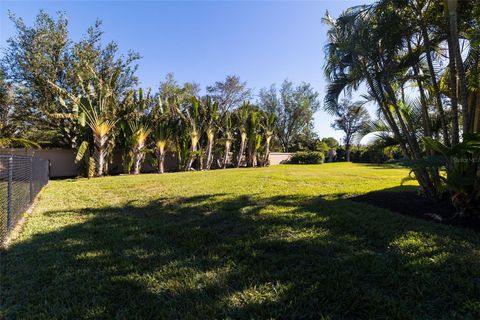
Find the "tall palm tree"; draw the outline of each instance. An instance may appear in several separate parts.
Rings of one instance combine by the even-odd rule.
[[[187,171],[191,170],[193,162],[197,156],[198,145],[200,138],[202,128],[201,109],[201,102],[197,97],[192,97],[190,105],[186,108],[182,114],[182,118],[186,129],[190,138],[190,149],[189,158],[185,170]]]
[[[129,125],[132,133],[132,143],[133,165],[133,171],[132,173],[136,175],[140,173],[141,169],[141,165],[144,159],[146,152],[146,142],[148,137],[152,130],[145,124],[139,121],[135,120],[130,122],[129,121]]]
[[[90,129],[93,140],[93,157],[95,165],[95,176],[104,176],[106,165],[107,148],[111,132],[118,120],[116,113],[117,109],[117,98],[115,94],[115,85],[118,74],[114,73],[107,79],[101,79],[91,66],[86,66],[90,73],[91,79],[85,82],[78,74],[80,90],[79,97],[73,94],[52,82],[48,82],[53,89],[60,94],[58,98],[61,104],[66,104],[61,95],[68,97],[73,105],[71,116],[77,118],[82,127],[86,126]],[[84,140],[78,148],[76,160],[78,161],[86,156],[90,144],[88,140]]]
[[[165,108],[160,97],[158,97],[158,101],[157,105],[153,108],[152,112],[153,138],[155,153],[157,161],[157,169],[158,173],[164,173],[164,167],[166,151],[167,145],[170,139],[173,129],[173,114],[169,112],[169,110]]]
[[[247,134],[248,138],[247,151],[247,167],[254,167],[256,164],[256,160],[257,152],[259,148],[261,141],[261,136],[259,132],[260,124],[260,112],[257,110],[251,110],[249,113],[247,123]]]
[[[265,138],[265,153],[264,158],[262,162],[263,165],[268,165],[269,163],[270,151],[270,147],[271,141],[274,136],[274,133],[276,121],[276,117],[275,113],[271,112],[273,113],[267,113],[263,115],[262,120],[263,120],[261,125],[263,129]]]
[[[207,145],[206,160],[204,169],[209,170],[213,161],[213,155],[212,153],[214,144],[214,140],[217,126],[217,122],[219,117],[219,105],[218,101],[212,101],[211,96],[206,96],[204,104],[205,104],[204,111],[204,126],[207,137]]]
[[[327,15],[323,21],[330,26],[328,34],[330,41],[326,48],[327,54],[327,60],[325,66],[325,72],[330,81],[325,99],[325,107],[327,111],[334,112],[338,106],[338,97],[343,90],[356,89],[364,81],[370,93],[375,99],[384,118],[391,128],[400,144],[404,156],[410,159],[418,159],[422,157],[420,146],[416,136],[408,128],[399,106],[395,89],[398,74],[400,70],[399,57],[404,31],[399,24],[399,28],[391,28],[391,23],[401,23],[401,19],[396,11],[389,6],[381,6],[370,5],[366,6],[358,6],[345,11],[336,21]],[[437,193],[431,177],[427,171],[421,168],[415,168],[415,173],[426,195],[433,198],[437,198]]]
[[[239,168],[242,163],[243,154],[245,150],[246,143],[247,137],[247,123],[249,114],[250,106],[249,102],[244,102],[241,107],[237,109],[235,113],[236,119],[236,124],[237,128],[240,138],[240,147],[238,152],[237,159],[236,167]]]
[[[470,132],[470,116],[468,108],[468,96],[466,75],[459,43],[458,29],[457,14],[458,0],[446,0],[447,11],[449,18],[449,31],[450,41],[449,43],[452,47],[451,53],[453,53],[455,62],[455,69],[457,73],[458,85],[460,93],[460,101],[462,109],[463,121],[463,130],[466,134]]]
[[[223,166],[223,170],[227,167],[229,159],[230,150],[232,143],[233,139],[232,128],[231,112],[226,112],[223,118],[224,119],[223,124],[224,124],[223,128],[223,132],[224,138],[223,137],[224,145],[224,151]]]

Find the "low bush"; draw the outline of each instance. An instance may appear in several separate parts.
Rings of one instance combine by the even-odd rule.
[[[292,156],[290,160],[290,163],[295,164],[319,164],[324,162],[325,156],[323,152],[309,151],[298,151],[300,152],[295,152]]]

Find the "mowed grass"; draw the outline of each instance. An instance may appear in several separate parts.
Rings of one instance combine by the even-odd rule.
[[[27,219],[22,232],[0,256],[0,318],[143,319],[259,319],[380,318],[403,319],[480,318],[480,235],[474,232],[403,216],[380,208],[348,200],[348,196],[379,190],[398,191],[415,188],[413,184],[399,188],[400,180],[408,174],[407,170],[394,167],[339,163],[319,165],[284,165],[258,169],[234,169],[230,170],[53,181],[43,190],[35,210]]]

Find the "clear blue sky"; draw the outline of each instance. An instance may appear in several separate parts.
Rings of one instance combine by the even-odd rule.
[[[297,82],[305,81],[311,83],[323,99],[325,82],[322,70],[324,59],[323,48],[326,42],[326,27],[320,22],[327,9],[334,18],[346,8],[367,2],[369,0],[333,0],[302,2],[265,2],[217,2],[105,1],[0,1],[0,47],[5,48],[7,39],[14,34],[13,26],[8,17],[9,10],[25,20],[28,25],[32,24],[37,13],[41,8],[52,14],[62,10],[68,15],[71,39],[77,40],[85,33],[88,26],[93,24],[97,18],[103,20],[104,41],[117,41],[123,53],[130,49],[140,53],[142,57],[138,73],[142,86],[155,89],[168,72],[173,72],[180,82],[195,81],[201,84],[202,88],[235,73],[257,91],[274,83],[280,84],[285,78]],[[315,116],[315,128],[320,137],[332,136],[340,139],[341,133],[330,128],[331,117],[320,110]]]

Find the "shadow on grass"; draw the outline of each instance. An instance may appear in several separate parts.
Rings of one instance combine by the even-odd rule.
[[[223,319],[317,318],[324,316],[347,318],[427,318],[480,316],[480,266],[478,254],[480,239],[475,233],[399,216],[388,211],[343,199],[326,199],[321,197],[275,196],[269,197],[220,195],[216,194],[181,198],[161,198],[144,205],[131,202],[119,207],[89,208],[67,213],[61,211],[44,213],[52,217],[67,215],[80,221],[50,233],[35,235],[29,240],[17,244],[1,255],[0,318],[28,318],[33,316],[59,318]]]

